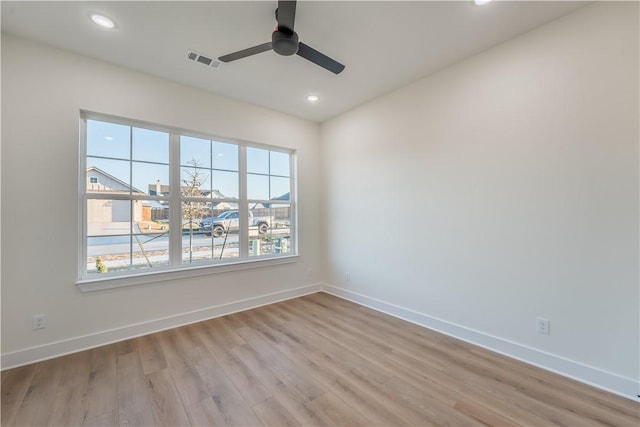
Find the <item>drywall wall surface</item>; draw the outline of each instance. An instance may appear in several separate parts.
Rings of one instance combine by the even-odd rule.
[[[600,3],[594,4],[358,108],[322,125],[323,177],[326,189],[328,280],[337,289],[414,312],[569,361],[637,383],[639,354],[638,149],[639,128],[638,3]],[[536,332],[536,318],[550,319],[551,333],[547,336]]]
[[[2,354],[6,353],[197,311],[259,296],[281,292],[318,282],[321,275],[318,252],[315,243],[319,238],[319,126],[315,123],[222,97],[116,66],[4,34],[2,38],[2,266]],[[79,116],[81,109],[225,137],[296,149],[298,165],[299,261],[289,264],[95,292],[83,293],[76,288],[79,238],[78,178]],[[48,327],[32,332],[31,318],[33,314],[46,314]]]

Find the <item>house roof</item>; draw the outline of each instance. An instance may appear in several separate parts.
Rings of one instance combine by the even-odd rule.
[[[94,173],[100,174],[112,180],[113,180],[124,187],[127,188],[131,189],[131,191],[136,193],[145,194],[143,191],[136,188],[108,173],[95,166],[91,166],[87,168],[87,174],[91,171],[96,172]]]
[[[218,198],[222,199],[227,198],[219,190],[215,189],[210,191],[208,190],[201,190],[202,197],[208,197],[217,199]],[[160,185],[160,194],[168,194],[170,185],[166,185],[162,184],[164,185]],[[149,192],[156,192],[157,188],[157,184],[149,184],[148,186]],[[183,186],[181,189],[187,189],[188,187]]]

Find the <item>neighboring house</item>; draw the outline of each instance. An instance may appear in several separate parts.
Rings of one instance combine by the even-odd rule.
[[[273,200],[276,204],[277,202],[278,201],[291,201],[290,192],[288,192],[280,196],[272,198],[271,200]],[[268,204],[264,204],[264,208],[268,208],[272,205]]]
[[[148,194],[151,196],[168,196],[169,194],[169,185],[164,185],[160,184],[160,182],[158,179],[157,183],[148,185]]]
[[[224,199],[225,197],[219,190],[216,189],[212,190],[200,190],[200,196],[212,199],[210,208],[213,210],[218,210],[223,211],[236,208],[236,205],[225,202],[216,202],[215,199]],[[155,184],[148,184],[149,196],[169,196],[169,185],[162,185],[159,181]],[[181,187],[184,193],[188,193],[189,187]]]
[[[134,222],[143,220],[143,206],[147,202],[141,201],[133,201],[133,220],[131,216],[130,201],[126,200],[89,199],[87,203],[87,218],[89,223],[131,222],[132,219]],[[93,193],[124,194],[128,195],[131,192],[139,194],[146,194],[121,180],[94,166],[87,167],[86,179],[87,193]]]

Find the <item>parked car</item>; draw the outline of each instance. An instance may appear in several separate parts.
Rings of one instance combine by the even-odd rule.
[[[201,228],[210,227],[212,223],[214,218],[210,217],[206,217],[202,219],[199,224]]]
[[[229,232],[234,232],[239,230],[239,212],[236,210],[229,210],[213,218],[205,218],[201,221],[200,225],[206,236],[211,236],[212,234],[216,237],[219,237]],[[268,216],[254,216],[252,212],[248,211],[249,226],[257,227],[260,234],[265,234],[269,229],[273,223],[273,218]]]

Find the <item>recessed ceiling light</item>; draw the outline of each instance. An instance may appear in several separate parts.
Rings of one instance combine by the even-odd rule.
[[[90,19],[96,24],[104,28],[111,29],[115,27],[115,25],[114,21],[102,15],[98,14],[90,14]]]
[[[312,102],[317,102],[319,100],[319,96],[315,95],[309,95],[306,97],[307,101]]]
[[[491,2],[493,0],[474,0],[475,4],[479,6],[485,5]]]

